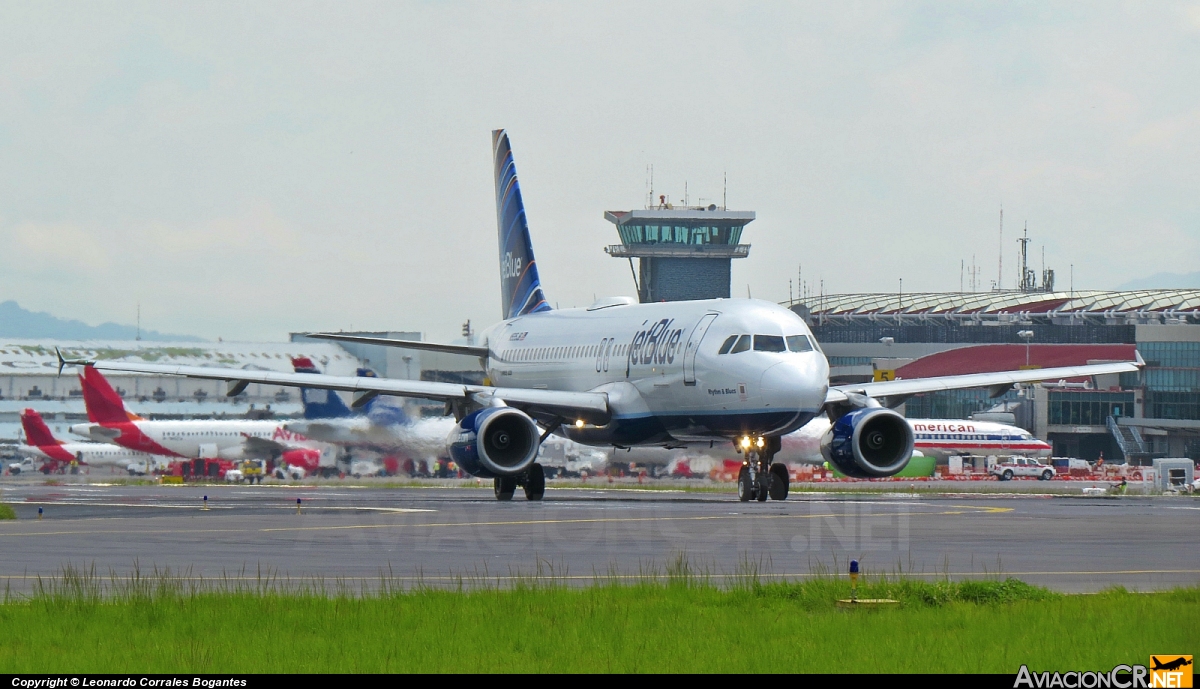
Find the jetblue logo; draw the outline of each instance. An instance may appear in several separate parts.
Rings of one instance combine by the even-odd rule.
[[[631,343],[629,356],[631,364],[638,365],[646,365],[655,364],[660,365],[672,363],[679,348],[682,335],[682,328],[673,328],[674,319],[665,318],[636,333]]]
[[[512,252],[506,252],[501,261],[501,275],[502,279],[508,279],[518,277],[522,274],[523,261],[521,257],[513,257]]]

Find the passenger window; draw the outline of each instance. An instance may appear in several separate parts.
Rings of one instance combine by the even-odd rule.
[[[766,335],[754,335],[754,350],[766,352],[786,352],[785,341],[782,336]]]
[[[719,355],[727,354],[730,350],[733,345],[737,340],[738,336],[736,335],[732,335],[728,338],[727,338],[721,346],[718,352]]]
[[[811,343],[806,335],[794,335],[792,336],[787,336],[786,339],[789,350],[793,352],[809,352],[813,350]]]
[[[737,353],[749,350],[750,348],[751,339],[749,335],[741,335],[730,351],[730,353]]]

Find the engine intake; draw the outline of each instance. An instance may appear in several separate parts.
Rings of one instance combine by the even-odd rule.
[[[519,410],[508,407],[489,407],[465,416],[451,433],[448,441],[450,456],[463,470],[475,476],[491,478],[521,474],[535,461],[538,452],[540,434],[536,423],[527,415]]]
[[[871,478],[892,476],[904,469],[912,455],[914,447],[914,437],[911,427],[903,416],[887,408],[872,407],[853,411],[844,415],[835,422],[822,438],[821,451],[824,458],[846,476],[858,478]]]

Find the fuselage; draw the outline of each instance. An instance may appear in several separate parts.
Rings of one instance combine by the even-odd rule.
[[[311,445],[308,439],[286,428],[282,421],[228,420],[156,421],[144,420],[132,420],[128,422],[75,424],[69,429],[74,434],[100,441],[110,442],[135,451],[178,458],[216,458],[237,459],[261,455],[250,446],[257,440],[263,444],[282,447],[300,447]]]
[[[608,397],[613,419],[603,426],[579,425],[565,418],[561,432],[575,441],[592,445],[680,445],[749,435],[780,436],[800,428],[822,409],[828,386],[828,364],[802,318],[777,304],[758,300],[718,299],[697,301],[638,304],[601,302],[589,308],[545,311],[512,318],[490,328],[483,334],[490,350],[486,369],[491,383],[501,387],[604,392]]]
[[[123,468],[133,463],[165,464],[168,458],[160,457],[146,453],[134,451],[124,447],[102,443],[63,443],[48,445],[22,445],[17,448],[21,454],[59,465],[75,462],[81,465],[92,466],[119,466]]]

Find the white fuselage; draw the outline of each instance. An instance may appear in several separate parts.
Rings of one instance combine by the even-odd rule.
[[[306,438],[286,429],[284,423],[278,421],[227,420],[160,421],[138,420],[121,423],[103,424],[93,423],[71,425],[71,433],[99,441],[115,443],[132,450],[177,458],[213,458],[236,459],[257,456],[264,453],[254,451],[255,441],[261,441],[257,446],[302,447],[312,445]]]
[[[712,300],[621,305],[540,312],[503,321],[483,333],[490,350],[487,373],[493,386],[607,393],[613,420],[603,426],[577,425],[563,418],[563,433],[575,441],[595,445],[650,445],[673,446],[750,435],[783,435],[801,427],[823,408],[828,385],[828,364],[803,320],[787,308],[760,300],[720,299]],[[730,337],[749,336],[747,348],[719,353]],[[795,345],[792,352],[785,345],[789,337]]]
[[[18,446],[18,452],[22,455],[43,460],[64,463],[76,462],[82,465],[93,466],[117,466],[124,468],[133,463],[156,465],[165,465],[170,458],[163,457],[135,451],[116,445],[104,443],[63,443],[49,446],[34,446],[26,445]]]

